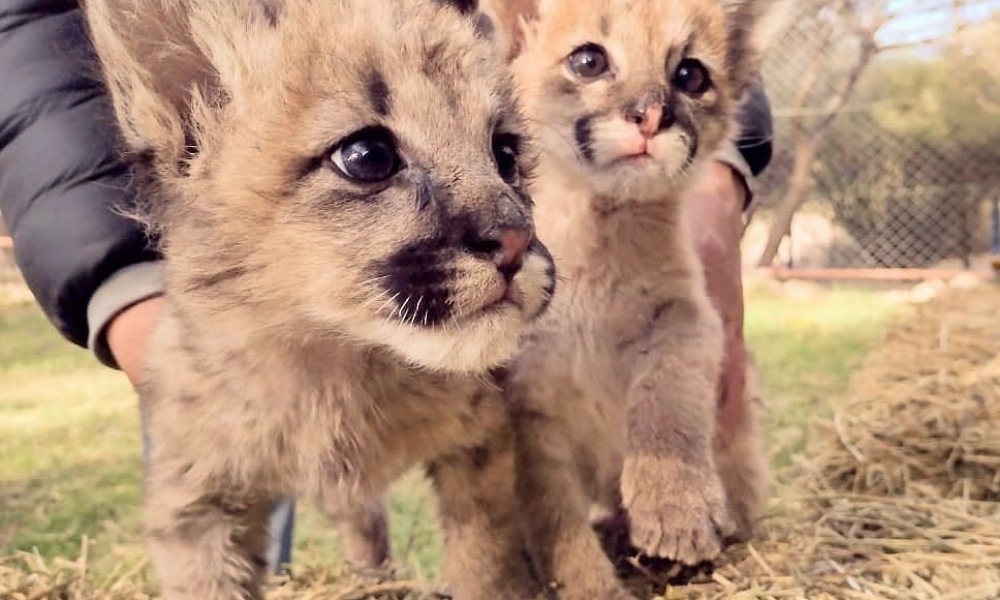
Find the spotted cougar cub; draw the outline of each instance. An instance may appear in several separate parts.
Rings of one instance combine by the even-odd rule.
[[[522,555],[523,541],[514,498],[512,433],[501,393],[485,383],[487,371],[513,354],[524,326],[544,310],[554,286],[552,258],[534,236],[530,202],[523,185],[532,165],[520,157],[527,146],[507,70],[471,2],[423,0],[87,0],[86,12],[127,146],[144,178],[144,213],[165,256],[167,314],[155,338],[140,399],[151,442],[145,494],[146,538],[165,599],[172,600],[227,600],[260,597],[268,510],[275,499],[292,495],[344,498],[347,507],[376,495],[403,472],[425,463],[438,493],[446,546],[444,574],[456,600],[526,600],[537,591]]]
[[[516,411],[521,494],[535,503],[529,515],[538,564],[545,576],[559,583],[576,582],[563,598],[625,598],[588,522],[591,508],[627,510],[633,543],[647,555],[693,564],[716,557],[734,525],[713,453],[716,390],[722,353],[722,325],[706,294],[703,277],[683,215],[681,199],[695,173],[732,132],[735,105],[754,76],[780,0],[541,0],[528,14],[514,67],[541,150],[539,169],[531,187],[539,238],[553,251],[561,281],[551,307],[533,327],[508,374],[506,386]]]

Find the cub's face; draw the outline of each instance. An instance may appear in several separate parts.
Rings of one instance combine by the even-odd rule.
[[[710,1],[616,0],[542,0],[541,14],[515,67],[526,90],[528,109],[544,152],[570,176],[602,195],[638,200],[662,197],[684,180],[701,157],[714,151],[728,133],[735,86],[727,57],[727,21],[720,3]]]
[[[199,152],[190,164],[192,210],[184,225],[196,242],[174,245],[188,289],[197,295],[261,307],[261,326],[300,336],[348,335],[362,342],[387,346],[418,366],[451,371],[479,371],[494,365],[514,354],[522,328],[545,308],[554,286],[554,266],[546,249],[534,236],[530,200],[525,191],[528,143],[499,54],[475,32],[474,18],[445,3],[416,0],[360,0],[356,2],[274,3],[254,27],[256,36],[245,50],[256,56],[238,75],[224,109],[206,108],[204,119],[215,120],[198,139]]]

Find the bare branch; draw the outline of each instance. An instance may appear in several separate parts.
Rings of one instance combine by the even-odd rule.
[[[811,134],[815,137],[826,129],[836,117],[839,112],[847,102],[856,87],[861,76],[877,52],[874,40],[869,39],[863,41],[858,57],[848,72],[841,89],[828,99],[825,107],[826,115],[816,123]]]

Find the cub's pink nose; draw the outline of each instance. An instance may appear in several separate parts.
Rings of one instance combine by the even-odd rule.
[[[640,131],[645,137],[650,138],[654,136],[660,129],[660,122],[663,115],[663,110],[661,106],[656,104],[646,107],[644,111],[634,110],[627,115],[627,119],[631,122],[637,125]]]
[[[509,281],[513,278],[522,266],[525,254],[531,240],[531,236],[528,230],[520,228],[502,228],[498,233],[497,237],[500,247],[495,253],[493,259],[500,273]]]
[[[642,101],[626,108],[624,116],[627,121],[636,125],[643,136],[647,138],[651,138],[661,131],[670,127],[674,121],[673,115],[662,103]]]

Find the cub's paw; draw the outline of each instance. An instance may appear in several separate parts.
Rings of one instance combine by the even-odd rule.
[[[695,565],[718,558],[724,546],[724,541],[735,532],[735,525],[728,510],[724,488],[718,474],[711,467],[700,468],[675,460],[644,457],[630,457],[625,460],[622,478],[622,489],[624,504],[628,513],[633,544],[649,557],[668,559],[688,565]]]
[[[486,564],[469,561],[463,563],[461,572],[454,572],[445,578],[441,591],[453,600],[546,600],[548,592],[539,580],[528,569],[528,561],[527,557],[522,561],[509,556],[510,562],[504,565],[494,563]]]
[[[455,600],[551,600],[550,595],[537,584],[529,585],[525,582],[511,580],[510,585],[465,585],[445,586],[440,592]]]
[[[554,597],[560,600],[638,600],[635,596],[625,589],[622,585],[615,583],[616,584],[594,588],[586,586],[575,585],[561,586],[553,586],[555,593]]]

